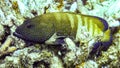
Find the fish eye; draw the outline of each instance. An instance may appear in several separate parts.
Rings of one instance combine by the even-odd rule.
[[[27,24],[26,27],[28,28],[32,28],[34,26],[31,24]]]

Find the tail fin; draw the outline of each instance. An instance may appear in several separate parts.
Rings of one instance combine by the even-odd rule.
[[[106,42],[110,40],[111,36],[111,30],[109,29],[105,31],[104,34],[103,38],[101,40],[102,42]]]

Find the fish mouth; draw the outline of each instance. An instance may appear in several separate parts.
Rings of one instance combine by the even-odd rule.
[[[25,41],[25,42],[34,43],[44,43],[44,41],[41,41],[41,42],[34,39],[34,40],[29,39],[20,34],[16,32],[14,32],[13,35]]]
[[[28,40],[22,35],[16,32],[14,32],[13,35],[25,41],[25,44],[26,42],[29,46],[30,43],[30,45],[34,43],[33,42],[29,40]]]
[[[25,39],[22,35],[16,32],[14,32],[13,35],[19,38],[24,39]]]
[[[16,32],[14,32],[13,35],[25,41],[26,42],[30,42],[33,43],[31,42],[33,41],[29,40],[22,35]]]

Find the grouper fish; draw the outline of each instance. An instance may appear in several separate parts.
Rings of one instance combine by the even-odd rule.
[[[24,21],[22,25],[18,26],[13,35],[24,40],[37,43],[43,43],[56,33],[56,35],[62,37],[62,36],[67,37],[73,37],[75,41],[80,41],[82,40],[80,36],[81,33],[80,32],[81,27],[84,26],[93,38],[97,36],[100,36],[100,41],[96,41],[93,45],[94,46],[93,48],[93,52],[97,50],[100,47],[98,46],[102,46],[103,48],[103,50],[105,50],[109,47],[112,42],[112,37],[111,32],[108,25],[107,21],[106,21],[102,18],[94,16],[80,14],[68,12],[55,12],[51,13],[48,13],[40,15],[30,19]]]

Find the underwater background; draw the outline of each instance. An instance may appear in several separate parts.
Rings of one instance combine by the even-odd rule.
[[[120,68],[120,0],[0,0],[0,68]],[[92,58],[88,58],[89,56],[89,48],[87,40],[89,40],[89,37],[85,37],[83,42],[79,44],[81,46],[76,46],[76,45],[72,39],[68,38],[66,38],[65,44],[66,46],[65,47],[57,46],[52,46],[44,44],[38,44],[26,42],[14,36],[13,37],[13,33],[18,26],[22,24],[24,20],[32,18],[36,16],[41,15],[46,13],[50,13],[51,12],[71,12],[94,16],[100,17],[104,19],[108,22],[109,26],[113,31],[113,42],[110,46],[106,51],[101,51],[101,54],[98,56],[92,56]],[[84,28],[82,28],[80,29],[84,31],[81,35],[83,38],[86,32]]]

